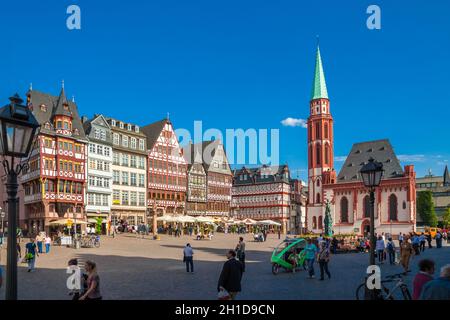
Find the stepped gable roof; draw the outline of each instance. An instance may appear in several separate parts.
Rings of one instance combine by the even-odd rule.
[[[61,96],[55,96],[31,89],[27,94],[29,98],[29,105],[36,119],[41,126],[40,132],[52,135],[56,135],[53,127],[53,117],[58,113],[57,109],[61,107],[63,102]],[[78,139],[86,140],[84,129],[78,111],[76,103],[67,100],[64,102],[68,104],[68,111],[64,110],[65,113],[70,112],[70,116],[72,117],[72,137]],[[50,129],[45,128],[45,123],[49,123]]]
[[[382,163],[384,171],[383,175],[383,179],[388,179],[405,176],[404,173],[397,157],[388,139],[364,142],[354,144],[341,169],[337,178],[337,183],[353,182],[358,181],[362,181],[359,172],[363,165],[367,163],[370,158]]]

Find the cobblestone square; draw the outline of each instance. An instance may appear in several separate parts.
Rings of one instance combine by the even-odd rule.
[[[76,257],[83,261],[90,259],[96,262],[101,280],[101,289],[104,299],[213,299],[217,298],[216,285],[225,257],[226,250],[234,248],[240,235],[222,234],[218,233],[212,240],[197,241],[188,236],[176,238],[162,234],[160,242],[148,238],[140,239],[130,234],[123,234],[114,238],[102,237],[101,248],[84,248],[77,250],[70,248],[53,246],[49,254],[41,254],[37,261],[37,271],[29,274],[25,264],[19,264],[18,278],[19,284],[19,299],[56,299],[65,300],[70,299],[66,285],[66,263],[71,258]],[[355,299],[355,290],[362,281],[368,261],[368,254],[358,253],[339,254],[332,257],[330,264],[331,280],[319,281],[315,279],[308,279],[306,272],[272,274],[270,260],[272,250],[280,241],[277,236],[272,234],[266,242],[254,242],[251,235],[243,236],[247,244],[246,263],[247,267],[242,280],[243,291],[237,299],[325,299]],[[411,265],[413,272],[404,278],[410,288],[413,276],[417,271],[417,263],[420,258],[433,258],[437,264],[437,273],[441,266],[450,262],[450,247],[444,245],[443,249],[426,250],[420,257],[413,257]],[[182,250],[187,241],[192,244],[195,254],[194,258],[195,274],[187,274],[182,259]],[[391,266],[385,263],[382,267],[382,275],[397,273],[402,271],[400,266]],[[1,251],[1,266],[5,269],[6,251],[4,246]],[[0,299],[4,299],[4,285],[0,292]],[[316,264],[316,276],[319,270]],[[22,247],[26,244],[23,239]]]

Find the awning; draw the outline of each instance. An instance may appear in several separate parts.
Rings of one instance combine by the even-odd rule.
[[[257,221],[257,224],[262,225],[268,225],[281,226],[281,223],[276,222],[272,220],[260,220],[262,221]]]
[[[66,225],[71,224],[80,225],[87,224],[87,222],[81,220],[67,219],[60,219],[58,220],[52,221],[48,224],[51,225]]]

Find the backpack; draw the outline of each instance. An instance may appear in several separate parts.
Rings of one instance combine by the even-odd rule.
[[[389,251],[393,251],[394,248],[392,242],[389,242],[387,246],[387,247]]]

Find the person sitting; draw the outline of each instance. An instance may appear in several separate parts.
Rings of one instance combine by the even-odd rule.
[[[292,250],[289,255],[287,261],[291,263],[293,267],[292,271],[293,271],[294,274],[297,266],[297,264],[298,256],[295,250]]]
[[[202,233],[200,232],[198,232],[196,238],[196,240],[201,240],[202,238]]]

